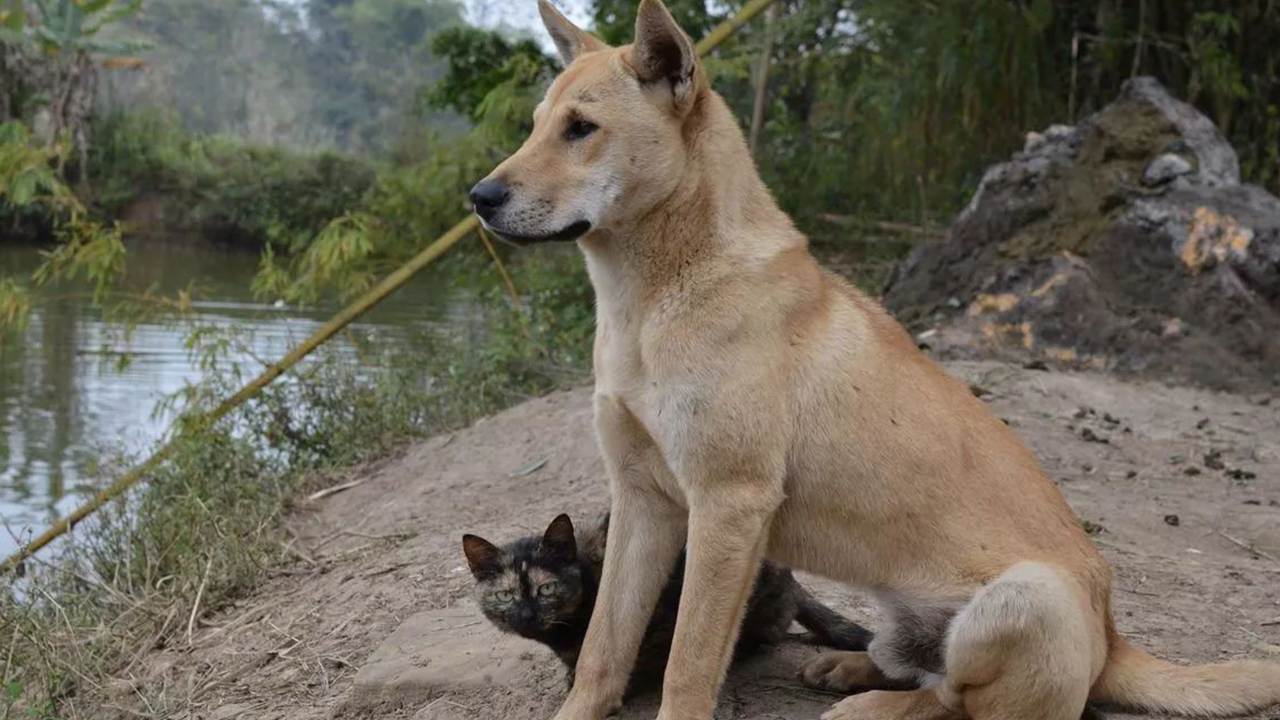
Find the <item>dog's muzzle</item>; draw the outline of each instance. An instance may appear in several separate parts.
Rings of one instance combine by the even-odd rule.
[[[503,181],[487,179],[476,184],[471,190],[469,196],[475,211],[486,228],[505,240],[522,245],[550,242],[575,240],[588,232],[591,228],[591,222],[584,220],[576,221],[561,229],[548,234],[533,235],[511,231],[503,228],[497,220],[498,213],[508,202],[511,196],[508,186]]]

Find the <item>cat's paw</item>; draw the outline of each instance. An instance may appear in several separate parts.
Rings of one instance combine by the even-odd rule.
[[[874,688],[883,677],[865,652],[848,652],[841,651],[823,653],[815,657],[803,665],[799,674],[803,683],[810,687],[837,692],[849,692]]]

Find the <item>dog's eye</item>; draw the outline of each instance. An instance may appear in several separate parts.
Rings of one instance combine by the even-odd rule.
[[[570,121],[565,130],[564,135],[565,139],[569,141],[577,140],[587,136],[599,128],[598,126],[588,121],[580,119],[575,119]]]

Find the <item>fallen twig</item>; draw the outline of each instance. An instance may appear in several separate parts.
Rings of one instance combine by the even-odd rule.
[[[1258,556],[1269,560],[1276,563],[1280,563],[1280,559],[1275,556],[1252,545],[1230,535],[1220,530],[1216,532],[1225,539],[1243,549]]]
[[[307,501],[317,501],[326,497],[351,489],[364,483],[366,479],[359,479],[319,490],[307,496]]]
[[[188,647],[191,647],[195,621],[198,614],[202,598],[206,585],[213,558],[212,553],[207,560],[206,565],[189,618],[186,631],[186,639]]]

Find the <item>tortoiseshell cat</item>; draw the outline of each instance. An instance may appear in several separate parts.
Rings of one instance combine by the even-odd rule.
[[[568,668],[570,683],[595,601],[604,554],[609,517],[606,513],[592,526],[576,533],[569,516],[562,514],[553,520],[542,536],[528,536],[499,547],[473,534],[463,536],[463,549],[476,582],[475,597],[485,616],[502,630],[548,645]],[[781,640],[794,620],[810,631],[817,643],[843,650],[865,650],[872,634],[819,602],[794,579],[791,570],[765,561],[757,578],[734,654],[739,655],[754,648]],[[684,557],[682,553],[657,605],[645,635],[637,665],[639,673],[662,669],[673,635],[683,577]]]

